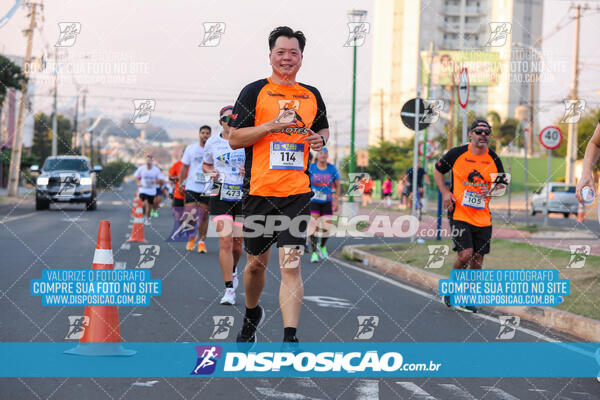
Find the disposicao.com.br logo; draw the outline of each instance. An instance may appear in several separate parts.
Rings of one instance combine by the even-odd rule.
[[[375,350],[367,351],[343,352],[301,352],[297,353],[287,352],[228,352],[225,356],[223,372],[278,372],[287,367],[291,371],[306,373],[331,373],[398,372],[429,371],[438,372],[442,364],[431,361],[427,363],[405,363],[402,355],[397,352],[387,352],[381,353]]]

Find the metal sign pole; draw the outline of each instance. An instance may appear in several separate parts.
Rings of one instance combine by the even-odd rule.
[[[528,141],[527,132],[523,129],[524,137],[524,179],[525,201],[525,223],[527,227],[529,224],[529,205],[528,182]]]
[[[549,201],[549,191],[550,187],[549,186],[551,170],[551,154],[552,150],[548,149],[547,150],[547,163],[546,186],[546,195],[544,211],[544,220],[543,225],[546,226],[548,225],[548,221]]]
[[[411,215],[416,218],[417,196],[418,157],[419,134],[420,112],[420,98],[417,96],[415,104],[414,134],[413,157],[413,167],[412,186],[412,210]],[[416,233],[411,236],[411,242],[414,242],[416,237]]]
[[[467,111],[466,106],[462,111],[462,145],[467,144],[468,140],[467,135],[468,112]]]

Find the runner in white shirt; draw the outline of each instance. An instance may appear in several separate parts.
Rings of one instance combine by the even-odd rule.
[[[243,239],[242,230],[242,187],[244,172],[245,152],[243,148],[233,150],[229,145],[229,122],[233,107],[227,106],[221,109],[219,123],[223,130],[221,134],[211,137],[206,143],[204,151],[203,171],[212,177],[215,185],[210,202],[210,212],[213,216],[219,238],[220,246],[219,259],[226,289],[220,304],[229,305],[235,305],[235,292],[238,283],[236,267],[242,253],[242,243]]]
[[[179,187],[180,193],[185,196],[184,207],[188,208],[199,207],[204,211],[200,213],[198,251],[200,253],[206,253],[206,246],[204,242],[207,233],[210,192],[212,188],[212,182],[209,176],[205,175],[202,169],[205,143],[211,135],[211,128],[204,124],[199,130],[199,142],[188,145],[185,150],[182,159],[182,165],[179,177],[179,182],[185,182],[185,186],[181,185]],[[190,238],[185,249],[190,251],[194,249],[196,236],[190,236]]]
[[[146,164],[140,167],[135,171],[134,176],[137,180],[139,195],[143,202],[143,208],[147,224],[149,222],[150,214],[157,190],[164,182],[162,179],[162,174],[159,168],[153,165],[153,156],[149,153],[146,157]]]

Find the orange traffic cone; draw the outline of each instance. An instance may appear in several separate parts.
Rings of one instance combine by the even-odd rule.
[[[584,222],[585,213],[585,209],[584,205],[580,204],[578,205],[577,220],[579,222]]]
[[[130,238],[126,241],[131,242],[137,242],[146,243],[144,231],[144,223],[143,214],[135,211],[134,216],[132,230]]]
[[[131,216],[136,217],[136,214],[139,214],[142,218],[143,216],[143,209],[141,205],[139,206],[134,205],[131,212]]]
[[[124,349],[121,343],[120,322],[117,306],[86,306],[84,315],[89,318],[89,322],[77,347],[66,351],[67,354],[93,356],[131,356],[137,351]],[[97,243],[92,266],[92,270],[114,270],[114,265],[111,241],[110,224],[109,220],[101,220],[98,233]]]

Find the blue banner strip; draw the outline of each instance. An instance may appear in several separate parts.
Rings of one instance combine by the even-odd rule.
[[[575,377],[597,377],[599,370],[600,343],[490,343],[300,343],[299,352],[282,354],[282,343],[257,343],[251,350],[238,348],[237,343],[223,342],[199,343],[123,343],[120,355],[128,355],[127,350],[135,350],[135,354],[127,357],[109,356],[84,356],[71,354],[104,354],[112,352],[115,344],[86,344],[93,346],[105,346],[104,351],[79,351],[78,343],[0,343],[0,377],[354,377]],[[273,361],[276,357],[281,365],[275,368]],[[252,372],[252,366],[259,369]],[[376,371],[381,367],[389,369]],[[64,353],[75,348],[70,354]]]

